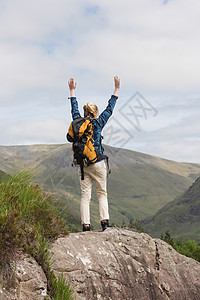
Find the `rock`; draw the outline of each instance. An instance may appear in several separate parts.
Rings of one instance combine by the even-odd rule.
[[[148,234],[136,232],[132,230],[114,228],[110,228],[103,232],[92,231],[90,232],[72,233],[67,236],[61,237],[52,243],[50,250],[52,255],[53,267],[54,272],[57,276],[62,273],[66,279],[70,282],[75,291],[75,300],[82,300],[172,300],[200,300],[200,264],[194,260],[179,254],[169,245],[160,239],[152,239]],[[12,266],[13,272],[6,281],[1,270],[0,275],[0,300],[43,300],[46,295],[47,285],[47,281],[44,273],[42,269],[33,258],[19,251],[16,255],[16,259]]]
[[[172,299],[187,300],[200,300],[200,263],[177,253],[173,248],[163,241],[159,239],[153,239],[147,234],[125,229],[110,228],[103,232],[96,232],[96,231],[77,233],[72,233],[65,237],[58,238],[51,246],[51,250],[53,262],[53,270],[57,276],[62,273],[66,279],[70,282],[75,291],[76,300],[134,300],[143,300],[153,299],[161,300]]]
[[[47,293],[47,282],[46,277],[42,269],[33,258],[21,252],[16,254],[15,262],[13,262],[12,267],[12,271],[7,270],[6,280],[2,272],[0,274],[0,300],[43,300]]]

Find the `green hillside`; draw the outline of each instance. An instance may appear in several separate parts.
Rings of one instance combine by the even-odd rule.
[[[0,182],[1,180],[1,179],[5,177],[9,177],[9,175],[3,171],[1,169],[0,172]]]
[[[0,170],[0,180],[6,173]]]
[[[183,239],[188,238],[196,240],[198,242],[200,242],[200,176],[183,194],[172,201],[166,205],[160,210],[152,217],[148,218],[142,222],[143,227],[145,228],[148,233],[156,237],[160,237],[161,233],[165,233],[168,229],[172,237]]]
[[[131,220],[138,218],[140,219],[154,214],[166,204],[182,193],[185,189],[189,187],[193,180],[200,175],[200,165],[192,163],[180,163],[145,154],[129,150],[114,148],[106,146],[105,148],[106,152],[110,158],[110,163],[112,171],[108,178],[108,187],[110,211],[110,217],[111,221],[121,225],[123,220],[127,223]],[[59,207],[63,214],[70,209],[70,217],[75,224],[80,224],[80,215],[79,211],[80,199],[80,187],[77,172],[77,168],[71,167],[72,159],[71,144],[63,145],[42,145],[20,146],[0,146],[0,169],[4,171],[12,174],[22,169],[27,168],[31,170],[35,176],[35,182],[40,184],[45,191],[50,191],[54,193]],[[96,229],[99,225],[98,201],[93,190],[91,205],[91,220]]]

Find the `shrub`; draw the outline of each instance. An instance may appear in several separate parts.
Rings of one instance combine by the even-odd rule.
[[[169,244],[179,253],[186,256],[194,259],[200,262],[200,246],[193,240],[188,239],[186,240],[180,241],[182,240],[173,240],[173,239],[170,234],[169,231],[167,231],[164,236],[163,233],[160,238]]]
[[[17,248],[18,248],[32,255],[42,267],[47,277],[48,285],[48,290],[52,297],[54,296],[55,287],[57,284],[61,286],[60,280],[56,280],[55,276],[51,270],[51,256],[49,252],[49,242],[52,241],[61,234],[68,234],[65,222],[61,219],[51,196],[42,191],[39,186],[32,183],[33,176],[27,171],[22,171],[11,177],[5,177],[0,184],[0,266],[3,267],[7,266],[11,260]],[[69,290],[69,286],[67,284],[65,289]],[[63,279],[60,279],[64,287]],[[73,299],[71,298],[62,298],[67,299]]]

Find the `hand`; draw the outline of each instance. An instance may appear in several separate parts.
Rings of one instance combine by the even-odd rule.
[[[115,86],[115,90],[119,90],[120,86],[120,78],[117,76],[115,76],[114,79]]]
[[[120,87],[120,78],[117,76],[114,77],[115,89],[113,95],[118,96],[118,91]]]
[[[70,80],[68,82],[69,87],[70,91],[75,90],[77,83],[74,83],[74,79],[72,78],[70,78]]]

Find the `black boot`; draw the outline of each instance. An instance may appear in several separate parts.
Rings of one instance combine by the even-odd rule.
[[[109,220],[103,220],[105,221],[101,221],[102,231],[106,230],[107,228],[112,227],[109,223]]]
[[[83,224],[83,231],[90,231],[91,229],[90,224],[86,225],[87,224]]]

